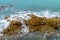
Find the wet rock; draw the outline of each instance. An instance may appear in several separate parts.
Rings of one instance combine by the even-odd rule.
[[[37,26],[41,24],[46,24],[44,22],[44,18],[41,18],[34,15],[30,15],[31,17],[31,19],[27,20],[27,24],[31,25],[32,26]]]
[[[40,30],[42,32],[54,32],[55,30],[55,29],[47,25],[45,25],[41,27]]]
[[[19,31],[20,33],[21,27],[21,23],[18,21],[11,21],[9,25],[6,29],[4,29],[2,33],[5,34],[9,35],[18,34]]]
[[[55,28],[59,23],[60,25],[60,18],[50,18],[46,19],[46,21],[47,25],[51,26]]]
[[[47,32],[51,33],[49,32],[54,32],[60,27],[59,23],[60,25],[60,18],[57,17],[53,18],[40,17],[39,17],[35,15],[32,14],[28,16],[32,17],[31,18],[27,20],[23,19],[24,21],[23,22],[22,21],[22,19],[20,23],[19,21],[11,21],[9,26],[8,27],[8,28],[3,31],[3,34],[8,34],[9,35],[16,34],[21,30],[21,23],[22,22],[22,23],[22,26],[24,23],[25,26],[22,27],[23,28],[26,26],[27,28],[28,26],[29,32],[37,32],[35,31],[39,32],[43,32],[43,33]],[[14,18],[18,20],[19,20],[19,19],[16,15]],[[7,16],[6,18],[8,18]],[[16,30],[16,31],[15,32],[15,30]]]
[[[54,40],[54,36],[46,36],[46,40]]]
[[[59,31],[60,31],[60,24],[59,24],[54,28]]]
[[[39,31],[40,27],[41,26],[35,26],[33,27],[32,25],[30,28],[29,26],[29,31],[32,32],[34,32]]]
[[[60,24],[60,18],[58,17],[51,18],[41,17],[36,16],[32,14],[33,15],[28,15],[31,16],[31,19],[27,20],[25,20],[25,24],[29,26],[29,31],[32,32],[38,31],[43,32],[52,32],[56,31],[56,28],[58,28],[58,24]]]
[[[3,19],[7,19],[11,16],[7,16]]]

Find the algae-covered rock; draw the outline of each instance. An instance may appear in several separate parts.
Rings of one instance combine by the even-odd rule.
[[[45,21],[43,21],[47,18],[43,17],[42,18],[37,16],[36,16],[32,14],[33,15],[28,15],[31,16],[31,19],[25,21],[25,24],[29,26],[29,31],[31,32],[40,31],[40,29],[41,25],[45,25]]]
[[[53,28],[59,27],[58,26],[59,23],[60,25],[60,18],[50,18],[46,19],[46,24],[52,27]]]
[[[22,24],[22,25],[26,25],[27,28],[28,26],[29,32],[37,32],[35,31],[40,32],[53,32],[59,29],[60,27],[60,18],[59,17],[49,18],[43,17],[39,17],[33,14],[32,14],[28,16],[32,17],[31,18],[27,20],[23,19],[24,20]],[[11,21],[9,27],[8,25],[7,30],[6,28],[3,32],[3,34],[9,34],[7,35],[16,34],[21,30],[21,22],[17,21]],[[15,18],[16,18],[16,17],[15,16]]]
[[[30,27],[29,26],[29,31],[32,32],[37,32],[35,31],[40,32],[45,32],[43,33],[48,32],[54,32],[55,30],[55,29],[47,25],[42,25],[44,26],[36,26],[32,27],[34,26]]]
[[[34,15],[32,16],[31,14],[30,17],[31,15],[31,19],[27,20],[27,24],[33,26],[37,26],[43,24],[45,24],[45,21],[44,23],[45,18],[38,17]]]
[[[56,30],[56,26],[58,29],[58,24],[60,24],[60,18],[56,17],[52,18],[40,17],[33,15],[28,15],[31,16],[31,19],[25,21],[25,24],[29,26],[29,31],[32,32],[38,31],[43,32],[52,32]]]
[[[6,29],[4,29],[2,33],[5,34],[10,35],[14,34],[18,34],[19,31],[20,33],[21,27],[21,23],[18,21],[11,21],[9,25]]]
[[[30,28],[29,26],[29,31],[32,32],[39,31],[40,27],[41,26],[35,26],[33,27],[32,25]]]
[[[54,32],[55,30],[55,29],[47,25],[45,25],[41,27],[40,30],[42,32]]]

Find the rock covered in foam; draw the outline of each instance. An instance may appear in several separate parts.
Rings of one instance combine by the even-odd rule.
[[[10,35],[14,34],[18,34],[19,31],[20,33],[21,27],[21,23],[18,21],[11,21],[9,25],[6,29],[4,29],[2,33],[5,34]]]

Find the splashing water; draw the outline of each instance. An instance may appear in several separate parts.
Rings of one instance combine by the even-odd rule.
[[[10,22],[10,21],[12,21],[12,20],[18,20],[17,18],[19,18],[21,22],[23,25],[22,26],[23,27],[22,29],[21,32],[23,32],[23,33],[28,33],[29,32],[28,27],[23,23],[24,20],[23,20],[24,18],[26,20],[30,19],[32,17],[28,16],[28,14],[33,14],[40,17],[47,17],[47,18],[52,18],[52,17],[60,17],[60,12],[57,11],[58,12],[50,11],[50,10],[42,10],[42,11],[39,11],[37,12],[37,11],[30,11],[30,10],[25,11],[25,10],[19,10],[19,11],[14,10],[12,6],[11,10],[7,9],[7,10],[4,9],[4,12],[3,11],[1,11],[2,13],[0,14],[1,15],[1,18],[0,18],[0,32],[2,32],[3,30],[7,28]],[[8,14],[6,14],[4,13],[5,11],[14,11],[11,13],[8,12]],[[11,16],[8,19],[4,19],[6,16]],[[10,20],[9,22],[7,20]],[[18,17],[16,18],[16,17]],[[4,7],[5,8],[5,7]],[[7,8],[7,7],[6,8]]]

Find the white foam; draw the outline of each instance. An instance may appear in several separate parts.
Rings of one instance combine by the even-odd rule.
[[[2,34],[0,34],[0,37],[4,35]]]
[[[54,12],[48,10],[44,11],[43,11],[38,14],[42,14],[42,16],[49,18],[56,17],[60,17],[60,12]]]
[[[24,25],[21,26],[23,27],[21,31],[21,32],[26,33],[30,32],[29,31],[28,26]]]
[[[8,27],[9,23],[9,22],[6,21],[8,20],[0,20],[0,32],[1,32]]]
[[[22,18],[24,18],[24,19],[29,19],[30,17],[28,16],[28,14],[33,14],[40,17],[47,17],[47,18],[52,18],[52,17],[60,17],[60,12],[54,12],[49,10],[40,11],[40,12],[33,12],[33,11],[28,11],[28,12],[27,11],[20,11],[20,12],[17,12],[17,15],[20,15]],[[26,16],[26,17],[25,16]],[[25,18],[24,18],[25,17]]]

